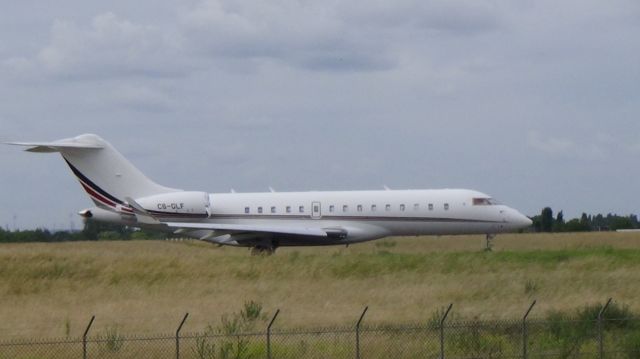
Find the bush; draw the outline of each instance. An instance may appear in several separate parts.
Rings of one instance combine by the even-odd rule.
[[[573,314],[569,312],[550,312],[547,316],[547,336],[544,342],[544,347],[557,348],[559,357],[568,358],[578,354],[585,345],[592,345],[597,337],[598,325],[598,315],[604,304],[596,303],[576,310]],[[612,302],[603,314],[603,331],[611,332],[610,337],[617,338],[614,342],[624,346],[626,352],[631,353],[635,352],[634,345],[640,345],[640,336],[623,337],[638,326],[633,319],[633,314],[626,305]],[[629,357],[637,358],[637,355]]]
[[[261,316],[262,314],[262,304],[261,304],[252,300],[248,302],[245,302],[244,307],[240,313],[241,317],[247,322],[253,322],[259,319],[265,319]]]
[[[611,302],[610,304],[603,314],[605,329],[611,329],[615,328],[622,329],[626,329],[634,327],[633,314],[627,305],[623,304],[619,304],[615,302]],[[604,304],[597,303],[595,304],[586,306],[578,311],[576,316],[578,320],[585,321],[593,321],[598,319],[598,315]]]
[[[458,352],[466,357],[473,358],[502,358],[503,352],[508,345],[506,338],[498,333],[498,328],[488,327],[483,323],[478,321],[474,321],[465,326],[463,335],[459,335],[455,336],[454,347],[458,348]]]
[[[120,234],[118,232],[114,231],[105,231],[99,233],[97,239],[100,240],[117,240],[121,238]]]
[[[266,318],[262,311],[262,305],[254,300],[245,303],[243,308],[239,313],[235,313],[230,316],[225,315],[221,317],[221,322],[219,326],[208,325],[204,333],[201,337],[196,338],[196,346],[193,353],[200,359],[210,359],[217,358],[224,359],[231,358],[238,359],[255,357],[254,351],[250,350],[250,343],[248,333],[254,332],[258,323]]]
[[[622,350],[626,357],[632,359],[636,359],[640,357],[640,331],[635,331],[625,337],[622,343]]]
[[[124,343],[125,338],[121,335],[116,327],[110,327],[109,329],[108,327],[104,336],[104,345],[107,351],[112,352],[118,352],[122,347]]]

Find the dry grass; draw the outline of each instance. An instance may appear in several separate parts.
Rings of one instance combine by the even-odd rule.
[[[533,315],[541,316],[548,310],[571,310],[612,297],[640,312],[640,233],[587,233],[583,234],[537,234],[503,235],[496,238],[493,253],[483,252],[484,238],[480,236],[392,238],[348,247],[302,248],[282,248],[272,257],[250,256],[245,248],[219,248],[200,242],[160,242],[156,241],[7,244],[0,245],[0,331],[2,337],[79,336],[92,313],[97,316],[93,333],[105,333],[108,328],[117,328],[122,333],[172,333],[185,311],[191,313],[184,331],[201,331],[208,323],[217,323],[221,315],[239,311],[247,300],[257,300],[269,314],[281,308],[277,326],[320,326],[354,324],[365,304],[370,307],[366,320],[370,323],[425,322],[444,305],[454,301],[454,312],[457,317],[518,318],[534,298],[539,300]]]

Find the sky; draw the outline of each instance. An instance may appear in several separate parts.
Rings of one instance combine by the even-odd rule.
[[[220,0],[87,2],[79,0],[47,2],[26,0],[4,4],[0,17],[0,142],[55,140],[92,132],[106,139],[154,181],[170,187],[217,192],[267,191],[269,186],[279,191],[431,188],[469,188],[485,192],[528,215],[538,214],[545,205],[564,212],[566,219],[583,213],[638,213],[640,137],[640,4],[637,0],[499,1],[478,0],[322,1],[230,1]],[[31,154],[12,146],[0,146],[0,226],[12,229],[48,228],[55,230],[82,227],[76,211],[93,205],[58,154]]]

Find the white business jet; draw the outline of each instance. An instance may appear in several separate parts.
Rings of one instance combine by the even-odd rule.
[[[530,226],[531,220],[514,209],[499,203],[484,193],[463,189],[351,191],[272,192],[260,193],[210,193],[198,191],[187,191],[165,187],[152,181],[136,168],[106,141],[96,135],[86,134],[53,142],[9,143],[28,147],[29,152],[59,152],[96,206],[79,212],[86,219],[139,227],[155,228],[221,245],[252,247],[255,252],[271,253],[279,246],[301,246],[344,245],[392,236],[440,235],[454,234],[484,234],[488,236],[513,231]]]

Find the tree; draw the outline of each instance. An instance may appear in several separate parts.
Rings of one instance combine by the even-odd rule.
[[[606,222],[602,214],[597,214],[596,216],[592,218],[592,225],[594,229],[598,231],[603,230],[607,230],[607,227]]]
[[[588,231],[590,230],[589,226],[576,218],[574,218],[567,222],[564,226],[563,230],[567,232],[577,232]]]
[[[545,232],[551,232],[553,228],[553,212],[551,208],[550,207],[546,207],[542,210],[541,215],[541,230]]]
[[[580,223],[579,221],[581,227],[586,228],[585,230],[591,230],[591,217],[587,215],[587,214],[583,212],[580,219]]]
[[[564,230],[564,227],[565,223],[563,215],[563,210],[559,211],[556,217],[555,223],[553,225],[553,231],[556,232],[560,232]]]
[[[626,229],[632,229],[633,227],[632,221],[629,217],[625,217],[619,216],[615,215],[617,216],[612,216],[612,218],[609,224],[611,229],[611,230]]]
[[[532,217],[531,216],[532,224],[532,228],[534,232],[541,232],[542,230],[541,219],[541,215],[539,214]]]
[[[131,229],[125,226],[116,224],[107,223],[90,220],[86,220],[83,228],[82,234],[85,240],[112,239],[118,239],[125,240],[129,239],[132,231]],[[113,232],[101,236],[101,232]]]

